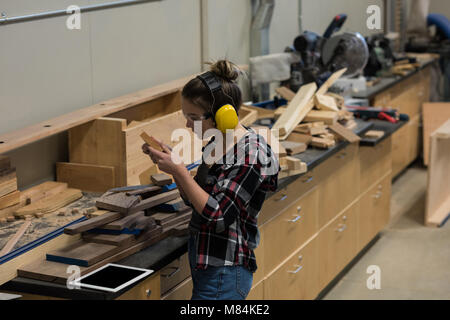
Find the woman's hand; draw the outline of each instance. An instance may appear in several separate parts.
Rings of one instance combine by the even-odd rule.
[[[171,175],[175,175],[183,170],[187,170],[186,169],[182,161],[177,155],[173,154],[167,145],[156,139],[155,140],[160,146],[163,152],[157,150],[151,147],[146,143],[142,144],[142,149],[144,153],[148,154],[151,159],[158,167],[162,171],[166,173]]]

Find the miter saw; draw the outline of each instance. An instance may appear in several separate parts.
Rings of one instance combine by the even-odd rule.
[[[301,56],[301,62],[292,65],[291,70],[291,78],[287,81],[290,88],[295,92],[304,84],[314,82],[319,86],[334,72],[343,68],[348,68],[340,81],[336,83],[338,87],[344,86],[340,92],[347,90],[356,86],[361,90],[365,89],[365,78],[361,76],[363,70],[369,58],[369,51],[364,37],[357,33],[349,33],[347,32],[333,36],[343,25],[347,17],[345,14],[338,14],[332,21],[322,36],[310,31],[306,31],[296,37],[292,47],[288,47],[285,51],[295,52]]]

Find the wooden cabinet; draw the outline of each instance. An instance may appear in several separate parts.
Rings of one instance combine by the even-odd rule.
[[[248,295],[246,299],[247,300],[263,300],[264,298],[264,281],[260,281],[253,286]]]
[[[318,237],[319,257],[319,270],[320,288],[322,289],[346,266],[357,253],[357,218],[359,207],[359,202],[355,201],[350,207],[340,214],[323,229],[319,233]]]
[[[304,246],[297,250],[286,260],[273,271],[264,281],[264,299],[274,300],[275,299],[289,300],[296,299],[314,299],[317,295],[319,291],[319,268],[317,238],[314,238]]]
[[[257,269],[255,273],[253,273],[253,283],[257,283],[263,279],[265,275],[265,248],[264,250],[265,244],[264,238],[265,230],[265,225],[258,227],[260,234],[260,242],[256,249],[254,250],[255,258],[256,256]]]
[[[318,189],[314,188],[294,203],[272,220],[264,225],[264,236],[262,240],[264,244],[264,272],[269,273],[282,261],[290,255],[318,231]]]
[[[171,263],[160,270],[161,282],[161,294],[163,295],[170,290],[189,277],[191,274],[188,257],[188,253],[187,253],[175,260]]]
[[[162,297],[161,300],[190,300],[192,296],[193,284],[192,279],[193,278],[189,277],[173,288]]]
[[[391,148],[391,137],[389,137],[372,148],[372,146],[360,146],[359,158],[360,160],[360,187],[361,193],[366,192],[379,178],[383,176],[387,173],[391,171],[392,167]]]
[[[321,228],[339,213],[359,195],[359,165],[358,150],[359,146],[356,144],[351,144],[343,150],[339,152],[317,168],[317,175],[320,182],[319,187],[319,197],[323,200],[319,200],[319,228]]]
[[[161,296],[160,274],[158,271],[134,287],[117,298],[117,300],[160,300]]]
[[[358,226],[357,249],[360,250],[372,240],[379,231],[385,227],[389,220],[390,216],[391,177],[391,173],[389,171],[386,175],[360,198],[360,209],[358,217]]]

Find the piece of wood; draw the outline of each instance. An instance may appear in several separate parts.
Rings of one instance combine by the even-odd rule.
[[[344,109],[345,107],[345,102],[344,97],[341,96],[341,95],[331,92],[326,92],[325,95],[329,96],[335,99],[336,104],[339,109]]]
[[[6,244],[2,249],[0,252],[0,257],[3,256],[11,251],[26,231],[30,225],[32,221],[28,220],[23,223],[19,229],[15,234]]]
[[[278,93],[280,96],[288,101],[289,101],[293,100],[295,96],[295,92],[294,92],[290,89],[284,86],[283,86],[275,89],[276,93]]]
[[[176,199],[159,205],[155,208],[158,210],[164,212],[177,212],[186,207],[186,205],[181,197],[180,197]]]
[[[310,112],[313,107],[313,100],[312,98],[317,88],[316,84],[314,82],[309,84],[303,85],[299,90],[295,96],[289,103],[285,112],[280,116],[272,127],[272,132],[273,130],[275,136],[280,138],[280,140],[285,140],[287,137],[293,130],[297,124],[301,122],[308,112]]]
[[[301,162],[300,167],[299,169],[295,170],[287,170],[283,171],[278,174],[278,179],[282,179],[291,176],[301,174],[307,172],[307,165],[305,162]]]
[[[151,208],[163,203],[173,200],[179,197],[180,196],[179,191],[178,189],[177,189],[166,192],[164,192],[149,198],[141,201],[140,203],[133,207],[129,209],[129,214],[139,211]]]
[[[17,191],[17,190],[1,197],[0,198],[0,209],[4,209],[4,208],[12,206],[18,204],[20,201],[20,191]]]
[[[258,115],[257,111],[254,110],[249,108],[246,106],[241,106],[238,112],[239,121],[242,125],[247,126],[249,126],[254,123],[258,119]]]
[[[430,160],[428,168],[427,191],[425,219],[425,224],[428,226],[438,227],[447,219],[450,213],[450,127],[450,118],[445,123],[433,132],[430,136]]]
[[[154,218],[154,219],[158,225],[160,225],[165,222],[169,221],[175,217],[176,217],[176,213],[154,213],[156,214],[152,214],[151,217]]]
[[[357,142],[361,140],[361,138],[352,131],[346,128],[338,123],[336,123],[329,126],[328,127],[329,131],[330,130],[340,138],[343,140],[349,141],[351,143]]]
[[[311,141],[311,145],[318,148],[322,148],[327,149],[335,145],[335,141],[333,140],[316,137],[313,137]]]
[[[142,132],[140,136],[145,142],[146,143],[151,147],[157,150],[162,152],[163,150],[156,140],[151,136],[149,135],[144,131],[145,132]]]
[[[17,210],[14,214],[16,216],[23,216],[29,214],[33,214],[37,212],[41,212],[45,214],[51,212],[55,211],[79,199],[83,196],[80,190],[76,189],[68,188],[62,192],[46,198],[40,200]]]
[[[75,188],[89,192],[104,192],[115,187],[115,174],[113,166],[94,165],[77,163],[57,162],[56,165],[56,170],[57,180],[63,182],[67,182],[70,188]]]
[[[307,145],[306,144],[301,142],[285,141],[281,141],[281,145],[285,148],[289,156],[290,155],[294,155],[303,152],[307,149]]]
[[[45,182],[25,190],[21,190],[21,202],[24,206],[35,202],[47,197],[49,197],[62,192],[67,189],[68,185],[67,183],[61,182],[49,181]]]
[[[257,119],[261,119],[272,118],[274,117],[274,111],[273,109],[269,109],[253,106],[250,105],[249,107],[247,104],[246,108],[253,110],[257,112]]]
[[[336,102],[334,98],[326,95],[320,94],[316,94],[315,97],[315,104],[318,109],[322,110],[335,111],[339,111],[338,106],[337,108]]]
[[[81,240],[79,241],[59,250],[52,251],[46,254],[46,258],[48,261],[52,261],[66,264],[70,265],[74,265],[87,267],[94,264],[119,252],[122,248],[118,246],[98,243],[86,242]]]
[[[311,122],[322,121],[327,125],[331,125],[336,123],[338,119],[338,113],[333,111],[323,111],[313,110],[308,112],[306,116],[304,117],[303,121],[307,122]]]
[[[116,192],[118,193],[111,192],[107,192],[101,196],[96,202],[96,208],[103,209],[107,210],[120,212],[124,214],[129,213],[129,209],[135,205],[137,205],[142,199],[138,196],[128,196],[123,192]],[[139,209],[135,212],[140,211]]]
[[[131,214],[122,218],[111,222],[102,226],[103,229],[112,230],[121,230],[125,228],[132,228],[132,226],[136,225],[138,219],[144,216],[144,211],[140,211],[133,214]]]
[[[301,165],[302,161],[300,159],[292,157],[293,156],[289,156],[285,157],[285,158],[288,169],[289,170],[297,170],[301,169]]]
[[[384,131],[378,130],[369,130],[363,135],[366,137],[371,138],[375,138],[377,139],[382,137],[383,135],[384,137]]]
[[[295,132],[293,132],[287,137],[286,141],[290,141],[294,142],[303,143],[307,145],[309,145],[312,139],[312,136]]]
[[[132,244],[135,240],[135,236],[131,234],[120,234],[116,235],[108,234],[100,234],[86,233],[82,235],[84,241],[97,243],[106,244],[117,246],[128,246]]]
[[[101,215],[72,225],[65,228],[64,231],[65,234],[74,235],[102,226],[111,222],[122,218],[124,216],[118,212],[107,212]]]
[[[286,111],[287,108],[283,106],[280,106],[282,107],[278,107],[274,112],[274,115],[273,116],[274,120],[278,120],[282,114]]]
[[[430,135],[450,118],[450,102],[428,102],[423,104],[422,108],[423,128],[423,152],[424,164],[428,166],[429,160],[429,149]]]
[[[0,197],[8,194],[17,190],[17,179],[14,172],[13,174],[14,176],[2,182],[0,182]]]
[[[192,213],[192,209],[191,209],[186,212],[182,214],[177,215],[173,218],[167,221],[161,222],[161,226],[163,227],[163,230],[165,230],[170,227],[181,223],[185,223],[189,221],[191,217]]]
[[[327,133],[327,126],[322,122],[312,122],[310,123],[305,123],[297,125],[293,131],[294,132],[311,135],[318,135],[322,134]]]
[[[171,177],[169,175],[162,173],[158,174],[155,174],[151,176],[151,180],[155,185],[159,186],[163,186],[169,184],[170,184],[173,182]]]
[[[130,191],[126,192],[126,194],[127,196],[140,195],[156,193],[160,192],[163,189],[159,186],[151,186],[146,188],[134,190],[135,191]]]

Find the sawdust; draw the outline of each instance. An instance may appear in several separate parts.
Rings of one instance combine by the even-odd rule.
[[[80,199],[62,208],[38,218],[32,217],[32,223],[13,249],[14,250],[23,246],[71,222],[83,217],[83,209],[86,209],[95,206],[95,200],[102,194],[92,193],[87,193],[83,192],[83,197]],[[0,226],[0,249],[4,247],[11,237],[13,237],[25,220],[21,219],[10,222]],[[58,213],[62,210],[66,210],[66,216],[58,216]],[[71,214],[73,208],[78,208],[79,212],[76,214]]]

